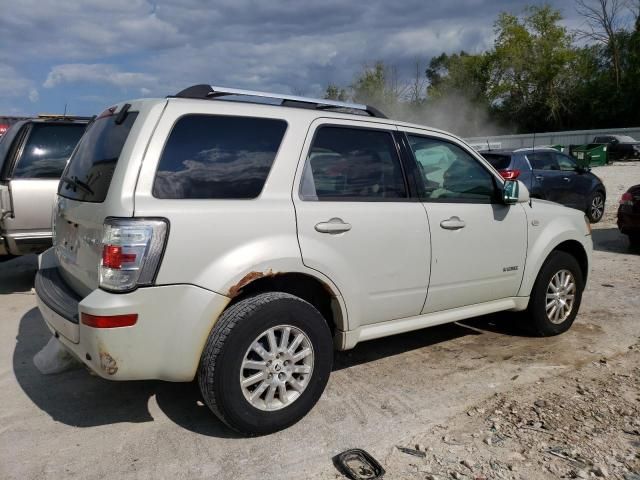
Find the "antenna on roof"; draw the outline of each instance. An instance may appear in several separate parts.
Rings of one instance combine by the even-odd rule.
[[[67,103],[65,102],[63,117],[64,118],[66,118],[67,108]]]
[[[489,144],[489,140],[487,137],[486,141],[488,149],[488,151],[491,151],[490,142]]]

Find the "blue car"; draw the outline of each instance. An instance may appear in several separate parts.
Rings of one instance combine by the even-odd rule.
[[[514,150],[495,150],[480,152],[506,179],[517,179],[523,182],[529,189],[531,197],[552,201],[566,206],[584,211],[591,223],[598,223],[603,218],[606,195],[606,189],[601,179],[591,172],[589,167],[579,166],[574,158],[551,148],[527,148]]]

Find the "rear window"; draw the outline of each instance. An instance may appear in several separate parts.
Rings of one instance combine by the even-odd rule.
[[[204,115],[186,115],[179,119],[172,130],[159,163],[153,188],[153,194],[156,198],[167,199],[248,199],[257,197],[261,193],[287,127],[286,121],[275,119]]]
[[[13,173],[13,178],[26,178],[30,179],[47,178],[59,178],[64,170],[66,163],[85,130],[86,124],[55,124],[33,123],[30,133],[20,158]]]
[[[482,153],[483,157],[497,170],[501,170],[509,168],[511,161],[511,157],[508,155],[494,154],[486,153]]]
[[[129,112],[121,124],[116,124],[114,115],[99,118],[92,124],[88,128],[78,145],[61,180],[58,192],[61,196],[76,200],[90,202],[103,202],[106,197],[117,162],[125,142],[137,116],[137,112]]]

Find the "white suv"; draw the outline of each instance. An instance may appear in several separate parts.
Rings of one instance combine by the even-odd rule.
[[[566,332],[576,317],[588,271],[592,247],[589,223],[581,212],[529,197],[524,184],[504,180],[492,166],[460,139],[441,131],[386,119],[377,109],[363,105],[227,89],[199,85],[168,98],[130,101],[107,109],[87,130],[70,160],[58,190],[54,230],[54,247],[41,255],[36,282],[37,300],[45,321],[64,346],[100,376],[115,380],[156,379],[189,382],[197,376],[205,402],[228,426],[247,434],[262,434],[285,428],[302,418],[320,397],[332,370],[333,349],[352,349],[358,342],[504,310],[520,311],[531,329],[542,336]]]

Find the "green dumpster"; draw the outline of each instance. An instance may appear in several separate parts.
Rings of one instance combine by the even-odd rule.
[[[573,148],[571,153],[576,159],[579,165],[584,166],[599,166],[608,164],[607,145],[599,144],[588,144]]]

